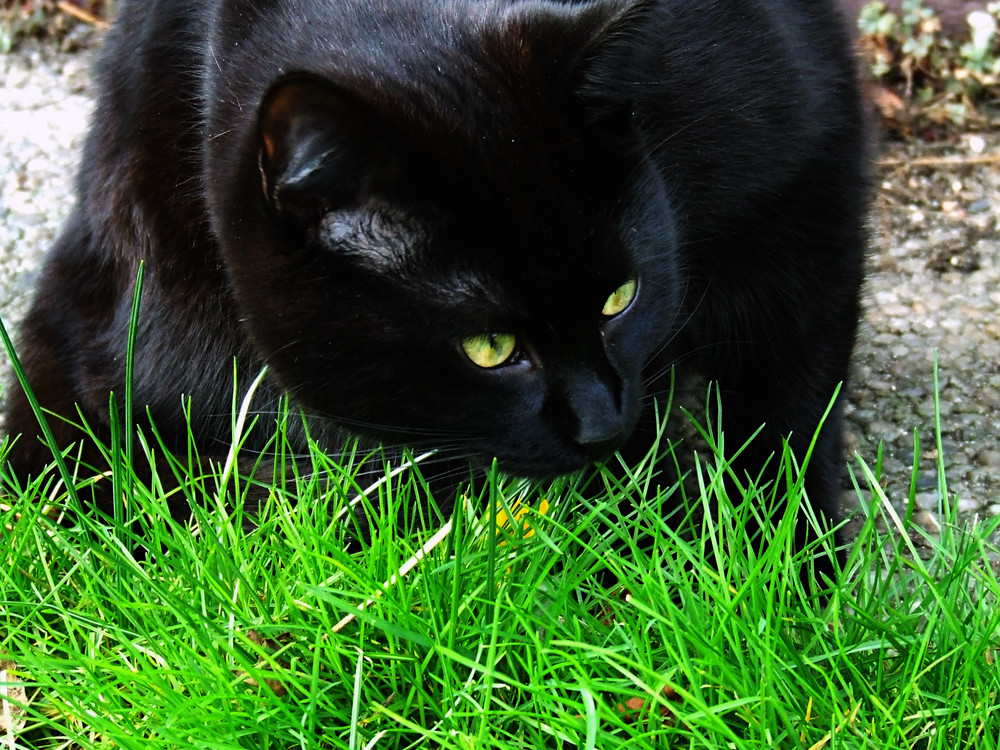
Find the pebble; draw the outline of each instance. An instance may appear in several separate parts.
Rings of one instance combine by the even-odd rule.
[[[928,511],[936,511],[940,506],[940,494],[935,490],[933,491],[924,491],[916,493],[914,499],[916,504],[921,508]]]
[[[937,515],[926,510],[918,510],[913,515],[913,522],[928,532],[935,534],[940,532],[941,528]]]
[[[970,515],[975,514],[981,510],[981,504],[974,498],[970,498],[959,496],[956,501],[955,504],[957,511],[961,514]]]
[[[973,455],[973,459],[976,464],[982,466],[1000,470],[1000,450],[992,449],[983,449],[978,451]]]

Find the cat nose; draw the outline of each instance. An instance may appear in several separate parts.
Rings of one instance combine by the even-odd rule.
[[[623,443],[624,421],[615,396],[610,387],[600,379],[594,376],[578,379],[572,384],[570,392],[570,402],[577,424],[573,440],[590,460],[598,460],[607,458]]]
[[[599,461],[609,457],[622,445],[622,434],[620,429],[607,437],[601,438],[592,438],[589,436],[577,437],[576,442],[590,461]]]

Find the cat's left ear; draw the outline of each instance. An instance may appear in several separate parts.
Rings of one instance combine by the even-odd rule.
[[[389,181],[396,172],[396,162],[382,138],[376,118],[363,105],[325,81],[304,74],[283,79],[272,85],[264,97],[258,111],[260,146],[259,160],[264,193],[270,206],[281,215],[300,223],[315,221],[326,211],[339,207],[359,204]]]
[[[524,40],[535,40],[538,49],[531,50],[531,59],[542,61],[554,96],[570,96],[570,107],[578,107],[581,120],[593,126],[614,131],[629,128],[631,110],[629,76],[636,69],[632,61],[649,42],[650,16],[663,11],[656,0],[597,0],[587,3],[570,3],[555,6],[513,5],[510,12],[512,23],[506,38],[516,43],[516,53],[523,55]]]

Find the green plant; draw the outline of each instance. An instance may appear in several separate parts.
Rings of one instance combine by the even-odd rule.
[[[996,99],[998,94],[1000,62],[996,20],[1000,17],[1000,3],[990,3],[985,11],[977,11],[969,15],[970,39],[963,43],[944,36],[939,18],[922,0],[902,0],[900,13],[892,12],[883,1],[873,2],[862,8],[858,21],[862,47],[873,75],[886,86],[898,90],[909,104],[912,117],[917,123],[971,127],[986,125],[990,114],[985,111]]]
[[[0,54],[6,54],[10,52],[16,39],[20,36],[31,35],[43,27],[46,17],[46,13],[40,5],[29,9],[0,7]]]
[[[0,656],[8,675],[0,693],[25,712],[17,719],[16,747],[35,748],[541,748],[554,746],[664,748],[996,748],[1000,720],[1000,681],[995,660],[1000,643],[1000,585],[990,563],[998,520],[967,529],[957,526],[940,460],[943,532],[932,535],[898,514],[880,488],[878,467],[859,462],[857,485],[864,523],[831,590],[806,590],[800,571],[832,542],[827,529],[808,550],[794,551],[795,518],[809,511],[792,455],[781,455],[784,480],[775,487],[731,477],[712,430],[704,429],[710,453],[694,463],[685,484],[658,475],[652,453],[620,479],[607,470],[533,487],[493,473],[464,489],[450,514],[433,522],[419,461],[386,470],[383,480],[365,487],[355,461],[338,462],[315,449],[293,486],[274,487],[255,525],[248,527],[232,494],[242,491],[225,465],[207,480],[182,482],[194,516],[187,522],[171,519],[162,485],[141,481],[134,470],[160,449],[151,441],[118,468],[117,486],[128,489],[127,516],[102,516],[43,478],[24,484],[4,474],[8,494],[0,582]],[[337,521],[359,496],[376,521],[368,544],[349,549],[350,526]],[[779,520],[755,543],[746,532],[775,511]],[[287,459],[282,434],[284,414],[269,452],[275,462]],[[673,457],[676,446],[663,442],[655,452]]]

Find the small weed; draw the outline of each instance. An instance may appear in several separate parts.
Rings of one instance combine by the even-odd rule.
[[[901,97],[900,103],[890,115],[890,125],[905,135],[914,127],[934,127],[949,126],[969,129],[985,127],[997,113],[992,111],[1000,95],[1000,36],[998,30],[1000,3],[992,2],[983,10],[969,13],[969,40],[959,42],[944,35],[939,17],[921,0],[902,0],[900,12],[891,11],[883,1],[873,2],[863,8],[858,19],[862,50],[873,75],[881,84]]]

